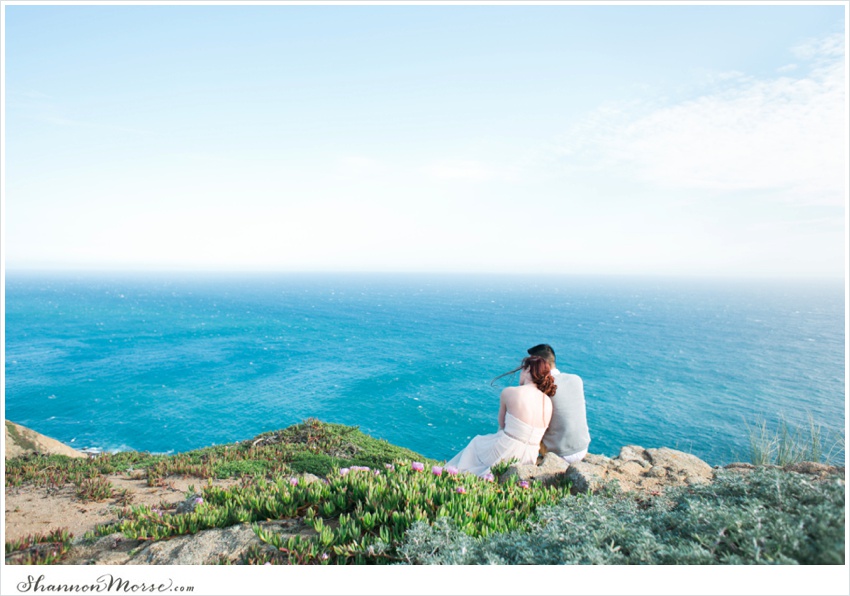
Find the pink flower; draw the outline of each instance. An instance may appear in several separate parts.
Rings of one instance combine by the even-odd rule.
[[[376,476],[380,475],[381,471],[376,469],[373,471],[375,476]]]
[[[323,560],[327,560],[329,557],[330,556],[326,553],[322,553],[321,558]]]
[[[443,468],[439,466],[433,466],[432,469],[432,473],[437,476],[439,476],[442,474]]]
[[[265,562],[264,565],[271,565],[271,563],[269,562]]]
[[[298,478],[292,477],[289,480],[290,485],[294,486],[298,485],[299,481]]]
[[[203,503],[203,498],[199,497],[196,497],[193,501],[194,504],[197,505]]]
[[[386,465],[385,463],[385,468],[390,471],[394,471],[395,469],[393,464],[389,463],[387,463]]]
[[[339,472],[341,476],[345,476],[346,475],[350,472],[350,469],[348,468],[341,468]]]
[[[495,479],[494,475],[491,473],[487,473],[483,475],[482,478],[487,481],[493,482]]]
[[[454,476],[458,475],[459,471],[458,468],[451,466],[447,466],[445,469],[448,475],[450,476]]]
[[[521,481],[517,484],[522,488],[529,488],[529,482],[527,481]]]
[[[455,489],[457,493],[461,494],[465,494],[467,492],[466,489],[462,486],[460,486]]]
[[[424,469],[424,464],[420,462],[412,462],[412,469],[416,471],[423,471]]]

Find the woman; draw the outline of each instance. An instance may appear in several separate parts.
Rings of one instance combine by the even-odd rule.
[[[551,374],[549,362],[538,356],[529,356],[522,361],[519,387],[507,387],[501,393],[498,420],[500,431],[494,434],[477,436],[459,453],[446,464],[464,472],[470,472],[480,476],[487,475],[494,464],[516,458],[520,464],[536,464],[541,439],[548,426],[552,416],[552,405],[549,398],[555,394],[557,387]]]

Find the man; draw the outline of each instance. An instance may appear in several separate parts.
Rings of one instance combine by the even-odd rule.
[[[573,374],[561,373],[556,367],[555,351],[547,344],[540,344],[527,350],[529,355],[542,357],[548,361],[557,387],[555,395],[551,398],[553,406],[553,415],[549,426],[543,437],[541,445],[541,453],[551,452],[561,457],[569,464],[582,460],[587,454],[590,438],[586,415],[586,409],[582,378]]]

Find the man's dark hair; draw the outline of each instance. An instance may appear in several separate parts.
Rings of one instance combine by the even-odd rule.
[[[553,367],[556,361],[554,349],[548,344],[539,344],[527,350],[527,353],[532,356],[538,356],[546,359]]]

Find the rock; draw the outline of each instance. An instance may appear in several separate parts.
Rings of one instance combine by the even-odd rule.
[[[83,540],[78,539],[74,543],[69,557],[62,561],[62,564],[96,565],[126,565],[142,541],[129,539],[120,532],[98,538],[93,544],[88,544]]]
[[[503,483],[511,481],[523,481],[536,480],[544,484],[548,484],[556,482],[562,478],[563,474],[569,466],[563,459],[552,453],[547,453],[539,465],[530,464],[524,465],[513,465],[499,478],[499,482]]]
[[[257,536],[247,523],[228,527],[206,530],[193,535],[186,535],[151,543],[127,563],[133,565],[158,564],[192,565],[203,564],[215,564],[224,559],[233,561],[251,545],[259,542]]]
[[[713,470],[708,464],[695,456],[682,452],[666,448],[656,449],[645,449],[639,446],[630,445],[622,448],[619,455],[612,459],[589,454],[583,461],[571,465],[566,473],[566,478],[572,483],[572,493],[596,492],[604,485],[612,482],[622,490],[631,491],[657,492],[669,486],[704,484],[713,480]]]
[[[583,459],[582,461],[591,464],[601,466],[606,466],[613,460],[605,456],[593,454],[588,453]]]
[[[689,484],[697,484],[711,482],[713,478],[713,469],[704,461],[693,455],[667,448],[647,449],[646,452],[652,465],[663,467],[667,472],[667,476],[674,475]]]
[[[649,458],[645,450],[641,447],[633,445],[629,445],[621,448],[620,452],[617,458],[622,461],[633,461],[646,462],[648,465]]]
[[[194,512],[196,507],[203,502],[202,498],[200,494],[195,493],[183,501],[178,504],[175,511],[176,514],[186,514]]]
[[[661,466],[651,466],[649,470],[647,471],[646,476],[653,478],[661,478],[666,477],[667,473],[666,469]]]
[[[201,531],[194,535],[185,535],[152,543],[133,556],[127,563],[131,565],[146,565],[150,564],[171,565],[190,565],[217,564],[223,561],[236,562],[251,546],[263,544],[259,539],[248,522],[238,525]],[[261,528],[267,531],[283,532],[292,535],[304,530],[303,524],[297,520],[282,520],[275,522],[264,522],[259,524]]]
[[[753,464],[742,462],[731,463],[726,465],[723,469],[729,469],[750,470],[754,470],[755,466]]]
[[[831,475],[839,475],[844,476],[845,471],[844,467],[838,467],[816,462],[799,462],[797,463],[789,464],[783,467],[784,471],[788,471],[817,476],[821,478],[825,478]]]
[[[5,452],[4,457],[8,459],[22,456],[31,453],[36,453],[44,455],[63,455],[75,458],[86,458],[86,455],[56,440],[36,432],[28,428],[5,419]]]
[[[572,484],[571,492],[576,493],[581,493],[596,492],[603,484],[607,475],[605,467],[589,462],[586,457],[585,460],[571,464],[566,473],[566,479]]]

